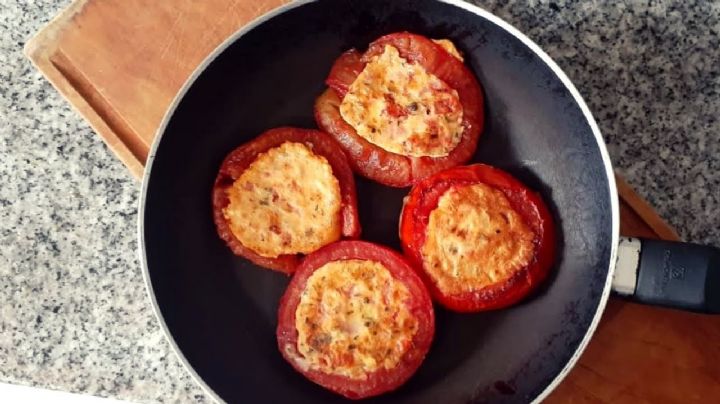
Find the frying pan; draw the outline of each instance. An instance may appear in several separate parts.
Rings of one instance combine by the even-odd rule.
[[[315,127],[311,108],[335,57],[352,46],[361,49],[380,35],[405,30],[454,41],[481,82],[486,100],[486,126],[473,160],[505,169],[544,196],[558,225],[558,255],[552,275],[541,290],[513,308],[477,314],[456,314],[436,307],[436,337],[427,359],[413,378],[400,389],[370,401],[402,403],[525,402],[542,400],[564,377],[580,355],[595,330],[612,287],[639,300],[701,311],[717,311],[720,306],[720,293],[712,294],[720,273],[709,269],[720,262],[719,252],[711,247],[620,239],[618,200],[611,164],[599,130],[585,103],[564,73],[539,47],[510,25],[480,8],[455,0],[324,0],[296,2],[269,13],[237,32],[210,55],[186,83],[167,114],[149,156],[142,190],[139,226],[142,265],[152,303],[173,348],[198,382],[216,399],[231,402],[320,403],[344,400],[305,379],[280,357],[274,334],[278,302],[290,278],[234,256],[217,235],[211,217],[211,187],[222,158],[233,148],[274,126]],[[360,214],[364,239],[399,249],[397,224],[403,198],[409,190],[389,188],[357,177]]]

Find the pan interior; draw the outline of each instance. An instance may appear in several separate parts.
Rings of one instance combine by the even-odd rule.
[[[450,38],[456,43],[482,84],[486,100],[486,125],[474,160],[503,168],[543,195],[559,226],[558,260],[552,275],[542,290],[515,308],[466,316],[437,309],[437,332],[430,354],[416,375],[402,389],[375,399],[379,402],[421,403],[454,402],[526,402],[537,396],[561,371],[585,335],[601,299],[609,265],[612,239],[611,196],[605,169],[596,138],[574,98],[550,68],[516,37],[483,17],[452,5],[430,0],[316,1],[297,6],[255,27],[228,46],[197,78],[172,114],[156,150],[147,181],[141,231],[145,245],[147,270],[160,312],[174,341],[189,363],[207,385],[227,402],[334,402],[343,400],[297,375],[278,353],[274,334],[278,302],[288,281],[287,276],[257,267],[233,255],[216,234],[211,216],[211,186],[222,159],[229,151],[267,129],[278,126],[314,127],[312,106],[334,59],[348,47],[362,48],[381,34],[407,30],[435,38]],[[405,189],[391,189],[358,177],[357,182],[363,238],[399,249],[397,222]]]

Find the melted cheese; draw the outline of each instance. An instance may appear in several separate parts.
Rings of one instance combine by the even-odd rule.
[[[419,157],[424,156],[439,157],[448,155],[459,143],[463,131],[462,120],[463,112],[457,91],[435,76],[431,74],[418,64],[408,62],[400,56],[396,48],[386,45],[383,53],[372,58],[350,87],[339,108],[342,118],[355,129],[359,136],[388,151],[403,155]]]
[[[281,145],[260,154],[240,176],[227,191],[229,203],[223,212],[232,232],[244,246],[265,257],[276,257],[284,254],[309,253],[340,238],[341,232],[340,212],[341,200],[339,184],[332,172],[332,168],[324,157],[315,154],[303,143],[286,142]]]
[[[534,253],[534,232],[525,223],[522,218],[511,206],[507,198],[501,191],[483,184],[474,184],[451,188],[440,197],[438,207],[431,212],[428,223],[426,240],[422,248],[424,266],[440,290],[448,294],[455,294],[473,291],[508,279],[517,271],[529,263]]]
[[[462,62],[462,61],[465,61],[455,46],[450,40],[446,39],[438,39],[440,40],[433,39],[432,41],[439,45],[443,48],[450,54],[454,57]]]
[[[297,349],[303,358],[297,358],[301,366],[326,373],[345,376],[354,379],[366,379],[368,373],[381,369],[390,369],[396,366],[411,345],[413,337],[418,329],[418,322],[405,303],[410,296],[407,286],[393,278],[390,272],[379,262],[360,260],[343,260],[328,263],[318,269],[309,277],[296,311],[296,326],[298,333]]]

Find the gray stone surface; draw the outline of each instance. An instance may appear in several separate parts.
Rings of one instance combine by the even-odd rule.
[[[194,402],[205,398],[171,353],[153,316],[145,291],[136,255],[135,223],[139,185],[94,133],[21,54],[24,42],[66,4],[69,0],[40,0],[32,2],[0,0],[0,382],[27,384],[146,402]],[[564,68],[586,99],[607,140],[615,166],[687,240],[720,245],[720,120],[720,3],[701,1],[564,2],[560,1],[489,1],[480,3],[523,31],[538,43]]]
[[[0,0],[0,218],[0,381],[148,402],[194,402],[203,395],[172,353],[157,323],[146,295],[137,257],[136,226],[139,185],[96,135],[22,55],[22,47],[28,38],[61,9],[68,1],[11,2]]]

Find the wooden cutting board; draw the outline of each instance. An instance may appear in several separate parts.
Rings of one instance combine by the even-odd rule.
[[[91,125],[136,177],[141,177],[145,160],[157,128],[172,99],[195,67],[228,36],[253,18],[288,1],[284,0],[186,0],[164,1],[136,0],[77,0],[26,44],[25,53],[46,77]],[[612,297],[609,303],[598,330],[578,364],[547,401],[561,403],[703,403],[720,401],[720,316],[713,317],[639,305]],[[621,231],[623,235],[678,240],[678,235],[621,178],[617,177],[621,203]]]

